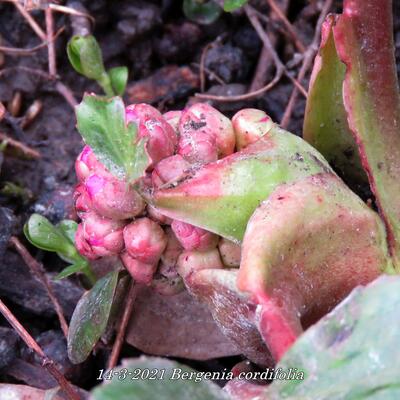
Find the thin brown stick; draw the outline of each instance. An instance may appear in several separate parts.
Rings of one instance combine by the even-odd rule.
[[[289,22],[286,16],[278,5],[275,1],[276,0],[268,0],[268,3],[273,12],[275,13],[282,22],[287,30],[285,31],[287,34],[293,41],[297,49],[303,54],[306,50],[305,46],[299,38],[299,36],[292,24]]]
[[[48,6],[50,9],[59,12],[75,16],[87,18],[94,26],[95,20],[95,18],[88,13],[86,12],[81,11],[71,7],[59,5],[51,3]]]
[[[68,397],[69,399],[76,400],[80,400],[80,396],[68,381],[56,367],[54,361],[47,357],[43,350],[30,334],[26,330],[3,302],[4,301],[0,300],[0,311],[1,313],[15,330],[28,347],[34,351],[38,356],[41,360],[41,364],[57,381],[62,389]]]
[[[1,51],[8,54],[22,56],[28,56],[37,51],[47,46],[48,45],[47,41],[42,43],[38,45],[31,48],[16,48],[10,47],[0,46],[0,51]],[[61,27],[57,32],[52,39],[55,40],[65,29],[65,27]]]
[[[39,159],[41,158],[41,154],[36,150],[32,148],[21,142],[11,138],[5,134],[1,132],[0,133],[0,142],[2,143],[6,143],[8,147],[9,146],[14,148],[18,152],[24,156],[24,158],[32,160],[33,159]]]
[[[18,238],[13,235],[10,239],[10,243],[12,244],[23,259],[30,270],[44,286],[46,290],[48,295],[52,302],[56,312],[63,332],[66,338],[68,335],[68,325],[63,314],[62,308],[58,300],[55,295],[52,287],[46,275],[42,264],[37,261],[29,252],[24,245],[20,242]]]
[[[48,73],[41,70],[24,66],[15,66],[6,68],[0,70],[0,77],[10,72],[19,71],[24,71],[48,80],[52,80],[53,79]]]
[[[44,42],[48,39],[47,38],[46,34],[38,24],[35,20],[24,7],[24,6],[17,1],[13,3],[18,10],[25,19],[40,39]]]
[[[53,12],[51,8],[46,8],[45,11],[46,33],[47,37],[48,57],[49,72],[50,76],[54,77],[57,75],[56,60],[55,45],[53,36],[54,28]]]
[[[114,368],[117,364],[121,349],[124,341],[126,330],[133,308],[134,303],[136,299],[138,292],[138,285],[135,284],[133,280],[131,280],[128,294],[124,310],[119,327],[112,351],[108,363],[108,370]]]
[[[214,72],[207,68],[207,67],[203,67],[204,71],[205,72],[209,75],[211,79],[213,79],[219,83],[221,85],[226,85],[226,82]],[[200,64],[198,63],[192,62],[191,65],[196,68],[199,69],[200,69]]]
[[[317,22],[314,36],[312,42],[304,54],[303,62],[297,77],[297,81],[300,82],[304,79],[305,75],[309,69],[314,58],[318,50],[318,47],[322,25],[328,13],[331,8],[333,0],[325,0],[324,4]],[[283,128],[287,128],[290,121],[294,106],[296,102],[298,94],[298,89],[296,85],[292,92],[280,124]]]
[[[263,28],[254,9],[247,4],[244,9],[251,23],[261,39],[265,47],[270,53],[275,65],[276,70],[274,78],[268,84],[257,90],[242,95],[232,96],[217,96],[213,95],[196,93],[195,96],[202,99],[206,99],[224,102],[233,102],[251,99],[265,93],[273,87],[281,78],[285,71],[285,67],[280,60],[270,40],[268,35]]]
[[[62,95],[67,102],[72,108],[73,109],[75,109],[75,107],[78,103],[73,94],[70,88],[60,81],[57,81],[55,85],[56,90]]]
[[[260,53],[255,72],[252,81],[250,85],[249,92],[252,92],[261,88],[265,85],[266,80],[268,79],[271,72],[271,67],[273,67],[272,63],[272,59],[269,51],[263,46]]]

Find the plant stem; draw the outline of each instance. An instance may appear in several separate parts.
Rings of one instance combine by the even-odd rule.
[[[107,72],[103,72],[103,73],[100,79],[97,81],[100,86],[101,86],[107,97],[111,97],[115,96],[115,94],[111,84],[111,81]]]
[[[97,279],[97,278],[89,263],[87,262],[85,262],[83,267],[82,270],[82,271],[88,279],[91,285],[93,285],[96,283]]]

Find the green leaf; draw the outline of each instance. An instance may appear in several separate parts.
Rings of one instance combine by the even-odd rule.
[[[247,0],[224,0],[224,7],[223,5],[224,11],[229,12],[235,11],[237,9],[241,7],[249,1]]]
[[[191,379],[182,379],[182,373],[193,374],[199,374],[198,372],[186,366],[171,360],[159,358],[149,358],[143,356],[137,359],[133,359],[125,360],[122,367],[115,369],[111,380],[105,380],[106,385],[101,385],[95,388],[92,393],[93,400],[152,400],[156,399],[163,400],[227,400],[228,396],[212,381],[205,379],[195,379],[196,375]],[[143,374],[147,374],[148,370],[150,374],[147,378]],[[137,375],[139,379],[131,379]],[[154,379],[148,377],[153,376],[158,378]],[[135,371],[135,375],[128,373]],[[181,379],[178,378],[180,373]]]
[[[206,1],[198,0],[184,0],[183,6],[183,10],[186,17],[200,24],[211,24],[217,20],[221,13],[221,9],[218,4],[211,0]]]
[[[108,70],[108,73],[114,93],[119,96],[121,96],[124,94],[128,79],[128,68],[124,66],[120,66],[122,67],[115,67]]]
[[[333,31],[337,51],[340,59],[346,66],[346,73],[343,85],[343,97],[350,128],[356,139],[363,164],[369,178],[371,189],[375,196],[380,213],[386,224],[389,247],[400,271],[400,137],[399,133],[400,119],[400,98],[394,51],[392,2],[376,0],[344,0],[344,13],[337,18]]]
[[[96,282],[92,289],[85,293],[79,301],[71,318],[67,340],[68,344],[68,354],[69,358],[73,363],[77,364],[82,362],[86,359],[106,328],[118,280],[118,271],[112,271],[104,277]]]
[[[76,35],[71,38],[67,46],[67,53],[71,64],[77,72],[91,79],[100,80],[105,72],[103,63],[101,50],[96,40],[93,35],[81,36]]]
[[[307,101],[303,131],[303,137],[323,155],[347,183],[356,188],[361,184],[369,183],[366,174],[362,167],[357,146],[348,124],[346,111],[343,102],[343,81],[345,77],[346,67],[339,59],[336,50],[332,29],[336,18],[331,14],[322,26],[320,50],[315,61]]]
[[[62,220],[57,224],[57,228],[61,230],[64,235],[68,238],[71,243],[75,243],[75,237],[76,231],[78,227],[78,223],[72,220]]]
[[[268,133],[255,143],[217,162],[208,164],[201,168],[190,178],[182,181],[173,186],[156,190],[150,200],[167,216],[204,228],[236,242],[242,241],[248,220],[261,202],[266,199],[279,184],[295,181],[299,178],[331,171],[329,165],[320,154],[307,143],[298,137],[274,125]]]
[[[78,129],[85,141],[92,149],[99,161],[103,163],[112,173],[120,179],[124,179],[129,182],[133,182],[142,176],[150,161],[145,150],[145,144],[144,140],[137,141],[137,126],[133,123],[125,124],[125,107],[121,97],[116,97],[107,99],[92,95],[85,94],[83,100],[76,108],[77,125]]]
[[[70,265],[62,270],[62,271],[53,278],[56,280],[60,280],[65,278],[75,273],[84,271],[86,266],[86,261],[83,262]]]
[[[28,221],[24,227],[24,232],[26,237],[32,244],[41,249],[49,251],[56,252],[64,257],[68,260],[74,259],[78,254],[74,245],[64,233],[62,230],[55,226],[46,218],[38,214],[32,214]]]
[[[396,276],[383,276],[364,288],[358,287],[336,308],[304,333],[287,352],[276,367],[285,371],[296,368],[304,373],[304,380],[274,380],[261,399],[278,400],[359,400],[363,399],[384,400],[400,399],[400,358],[397,351],[400,338],[399,324],[400,320],[400,278]]]

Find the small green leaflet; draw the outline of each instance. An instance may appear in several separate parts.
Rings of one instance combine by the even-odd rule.
[[[69,359],[75,364],[81,363],[86,359],[106,328],[118,280],[118,271],[112,271],[104,277],[98,280],[91,290],[85,293],[78,302],[71,319],[67,338]]]
[[[237,9],[241,7],[245,4],[246,4],[248,0],[224,0],[224,6],[223,4],[224,11],[229,12],[235,11]]]
[[[92,149],[99,161],[103,163],[110,172],[120,179],[123,179],[130,183],[134,182],[142,176],[150,161],[145,149],[145,141],[141,140],[137,141],[137,126],[133,123],[125,124],[125,107],[121,97],[115,97],[108,99],[94,95],[85,94],[83,100],[76,108],[77,127],[84,140]]]
[[[203,25],[211,24],[216,21],[219,17],[221,13],[221,8],[217,3],[212,0],[205,1],[193,0],[184,0],[183,5],[183,11],[187,18],[200,24],[205,24]]]
[[[121,67],[115,67],[108,70],[108,73],[114,93],[119,96],[123,95],[127,84],[128,78],[128,68],[124,66],[119,66]]]

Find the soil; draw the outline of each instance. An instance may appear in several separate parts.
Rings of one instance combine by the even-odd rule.
[[[0,297],[15,314],[26,328],[61,366],[68,379],[87,390],[97,384],[96,371],[105,365],[110,349],[104,346],[99,348],[86,364],[74,369],[67,359],[65,344],[54,309],[41,285],[30,273],[22,259],[7,243],[11,234],[18,236],[35,258],[43,263],[47,272],[53,274],[66,266],[57,256],[38,250],[27,243],[22,234],[22,226],[32,212],[39,212],[54,222],[74,216],[71,196],[75,183],[74,160],[82,147],[82,141],[76,129],[73,109],[57,90],[55,83],[26,69],[48,71],[47,47],[26,56],[0,56],[0,101],[9,107],[17,92],[21,94],[20,109],[0,122],[0,131],[40,152],[41,158],[30,160],[5,154],[1,168],[0,185]],[[205,91],[214,94],[241,94],[247,92],[255,74],[262,44],[243,12],[225,13],[212,25],[201,25],[187,19],[182,12],[182,2],[170,0],[148,1],[132,0],[110,1],[102,0],[96,1],[83,0],[73,3],[81,3],[96,20],[94,34],[100,43],[106,67],[125,65],[129,67],[129,83],[125,97],[126,102],[149,102],[162,111],[179,109],[194,101],[193,95],[201,89],[200,69],[201,59],[207,45],[213,43],[204,57],[205,77]],[[0,318],[0,382],[21,382],[41,388],[52,387],[52,376],[44,376],[31,354],[4,320]],[[66,56],[66,43],[73,33],[71,17],[61,13],[55,13],[56,30],[64,26],[66,30],[56,39],[57,71],[60,79],[72,92],[79,102],[85,90],[100,93],[100,87],[73,71]],[[38,45],[41,41],[11,3],[0,2],[0,45],[11,47],[28,48]],[[264,110],[276,121],[280,121],[293,88],[292,82],[283,77],[274,88],[258,98],[234,103],[213,104],[229,116],[244,107],[256,107]],[[320,9],[321,1],[279,0],[305,46],[311,43]],[[267,29],[274,39],[276,50],[292,74],[296,76],[301,65],[301,57],[290,38],[282,33],[286,30],[276,18],[270,17]],[[57,282],[56,291],[68,319],[84,289],[77,278]],[[293,112],[288,129],[297,135],[301,134],[305,100],[300,94]],[[241,357],[230,358],[191,363],[200,370],[217,370],[234,365]],[[38,100],[44,105],[41,112],[27,127],[21,128],[25,113],[32,103]],[[395,39],[398,70],[400,75],[400,2],[395,2]],[[252,1],[264,15],[271,16],[265,1]],[[31,15],[44,27],[44,14],[42,10],[33,10]],[[124,346],[122,356],[134,356],[141,353],[130,346]],[[8,181],[22,189],[11,192],[2,190]],[[273,68],[266,68],[263,85],[273,77]],[[340,11],[342,1],[336,1],[331,12]],[[302,83],[307,89],[309,75]]]

